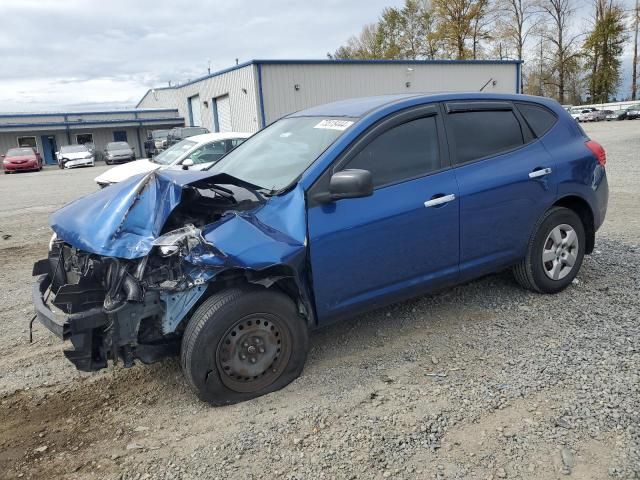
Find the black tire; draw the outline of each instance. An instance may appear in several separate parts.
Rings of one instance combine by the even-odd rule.
[[[303,369],[308,349],[308,330],[305,320],[299,315],[296,307],[290,298],[279,292],[259,287],[246,286],[226,290],[214,294],[197,309],[190,320],[183,336],[181,348],[181,365],[187,381],[200,399],[218,406],[232,404],[251,399],[283,388],[300,375]],[[259,352],[255,351],[258,345],[264,345]],[[253,347],[253,354],[249,349]]]
[[[571,283],[578,273],[583,260],[586,243],[584,226],[579,216],[572,210],[562,207],[553,207],[542,216],[529,241],[525,258],[519,264],[515,265],[513,270],[516,280],[525,288],[540,293],[556,293],[562,291]],[[553,240],[549,237],[555,228],[564,228],[563,225],[568,226],[575,232],[577,239],[577,245],[572,249],[571,256],[576,259],[563,278],[554,279],[549,276],[553,273],[554,261],[543,262],[543,252],[545,246],[549,247],[549,241],[553,246]],[[563,263],[562,256],[569,253],[562,253],[560,258]],[[564,265],[561,269],[568,268]]]

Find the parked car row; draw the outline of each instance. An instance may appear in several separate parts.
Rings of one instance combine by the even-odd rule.
[[[640,104],[636,104],[619,110],[601,109],[597,109],[593,107],[568,107],[567,109],[572,117],[579,122],[593,122],[606,121],[629,120],[640,118]]]

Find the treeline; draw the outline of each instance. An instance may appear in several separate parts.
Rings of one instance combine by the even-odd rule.
[[[562,103],[606,102],[615,100],[621,81],[621,57],[627,42],[635,42],[633,57],[633,77],[629,96],[635,100],[637,91],[637,78],[638,0],[632,8],[625,10],[622,0],[590,0],[590,17],[584,20],[577,13],[579,1],[582,6],[584,0],[406,0],[402,8],[389,7],[384,9],[377,22],[364,26],[359,34],[352,37],[332,54],[328,54],[329,58],[346,59],[509,59],[525,60],[522,71],[522,84],[524,93],[553,97]]]

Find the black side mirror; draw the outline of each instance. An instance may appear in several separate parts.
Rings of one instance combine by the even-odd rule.
[[[373,179],[370,171],[358,169],[347,169],[333,174],[330,180],[329,188],[329,192],[318,195],[317,200],[323,203],[342,199],[367,197],[373,195]]]

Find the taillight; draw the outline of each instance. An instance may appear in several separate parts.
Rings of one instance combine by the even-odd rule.
[[[603,147],[597,142],[590,140],[586,142],[586,145],[595,156],[600,164],[604,167],[606,163],[606,153]]]

